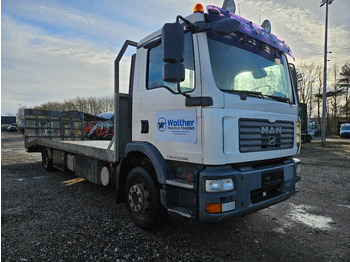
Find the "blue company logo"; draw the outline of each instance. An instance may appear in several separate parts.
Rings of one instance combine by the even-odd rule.
[[[157,126],[159,131],[163,132],[164,130],[168,128],[170,130],[179,130],[183,131],[187,130],[187,131],[191,130],[195,130],[194,122],[196,122],[194,120],[176,119],[169,119],[167,120],[163,117],[162,117],[158,119],[158,121]]]
[[[166,122],[165,118],[161,117],[162,118],[159,118],[158,122],[157,126],[158,124],[158,130],[162,132],[166,129]]]

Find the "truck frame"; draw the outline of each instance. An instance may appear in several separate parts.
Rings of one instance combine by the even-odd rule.
[[[78,112],[65,112],[25,110],[25,146],[28,152],[41,152],[43,165],[46,170],[58,169],[69,170],[93,183],[114,186],[118,202],[125,202],[132,221],[143,229],[152,229],[167,212],[204,222],[217,222],[259,210],[285,200],[299,191],[300,161],[293,157],[300,149],[300,124],[298,116],[298,104],[295,67],[287,62],[286,54],[292,55],[288,46],[271,33],[267,27],[261,27],[223,8],[208,5],[206,14],[202,6],[196,6],[193,14],[185,18],[178,16],[175,23],[165,24],[162,29],[137,42],[126,40],[114,62],[114,136],[112,141],[92,141],[84,140],[82,128],[83,116]],[[131,60],[130,82],[128,95],[119,91],[119,63],[129,45],[137,50]],[[249,66],[255,68],[258,64],[267,63],[266,67],[242,72],[242,68],[232,59],[221,59],[218,52],[225,47],[228,55],[238,52],[252,62]],[[243,85],[246,89],[225,89],[220,74],[230,66],[237,71],[234,86]],[[260,91],[248,90],[247,86],[252,86]],[[267,78],[278,73],[280,77]],[[266,77],[270,82],[261,84]]]

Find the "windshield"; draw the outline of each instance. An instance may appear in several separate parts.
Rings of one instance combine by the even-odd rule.
[[[350,130],[350,125],[343,125],[341,128],[341,130]]]
[[[239,93],[243,92],[249,95],[254,95],[263,98],[268,98],[286,102],[293,102],[293,95],[290,80],[287,60],[285,56],[279,54],[277,50],[257,40],[245,36],[239,33],[232,34],[225,36],[217,36],[208,30],[208,43],[212,70],[215,82],[218,88],[225,92]]]

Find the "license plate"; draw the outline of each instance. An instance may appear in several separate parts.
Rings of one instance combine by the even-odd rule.
[[[282,171],[277,171],[265,173],[262,174],[262,187],[265,187],[273,185],[279,184],[284,181],[283,176],[283,171],[281,170]]]

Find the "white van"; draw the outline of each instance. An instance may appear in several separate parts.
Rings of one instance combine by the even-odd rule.
[[[342,138],[349,137],[350,139],[350,124],[342,124],[340,130],[340,137]]]

